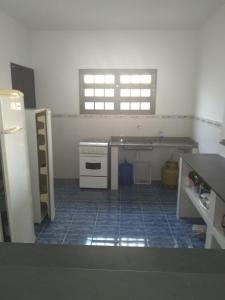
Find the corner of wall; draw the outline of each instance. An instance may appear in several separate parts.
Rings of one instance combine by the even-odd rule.
[[[30,31],[11,17],[7,15],[4,11],[0,10],[0,29],[1,43],[0,66],[0,88],[11,88],[12,86],[11,82],[10,63],[12,62],[27,66],[31,66],[31,35]]]
[[[202,27],[199,32],[199,61],[196,85],[196,97],[192,131],[193,137],[199,144],[200,152],[207,153],[211,152],[214,153],[221,153],[221,148],[219,142],[222,136],[224,120],[225,101],[224,97],[225,91],[225,87],[221,78],[225,78],[225,5],[223,5]]]

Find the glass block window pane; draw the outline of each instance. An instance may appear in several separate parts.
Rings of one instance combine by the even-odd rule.
[[[95,75],[95,81],[94,79],[95,83],[96,84],[104,84],[105,80],[105,76],[103,75]]]
[[[142,75],[141,78],[141,83],[144,84],[151,84],[152,80],[152,76],[150,75]]]
[[[140,97],[140,89],[131,89],[131,97]]]
[[[105,110],[114,110],[114,102],[105,102]]]
[[[139,84],[141,81],[141,76],[139,75],[131,75],[131,83],[134,84]]]
[[[120,96],[123,97],[130,97],[130,89],[121,89],[120,92]]]
[[[115,82],[115,76],[113,75],[105,75],[105,84],[114,84]]]
[[[130,75],[121,75],[120,78],[120,83],[123,84],[129,84],[130,82]]]
[[[131,110],[139,110],[140,108],[140,103],[138,102],[131,102]]]
[[[85,110],[94,110],[94,102],[85,102]]]
[[[150,97],[151,95],[151,90],[149,89],[141,89],[141,97]]]
[[[123,110],[129,110],[130,108],[130,102],[121,102],[120,105],[120,109]]]
[[[94,82],[94,75],[88,75],[88,74],[84,76],[84,83],[87,84],[93,84]]]
[[[104,110],[104,102],[95,102],[95,110]]]
[[[85,97],[93,97],[94,95],[94,89],[85,89],[84,91]]]
[[[95,97],[104,97],[104,89],[95,89]]]
[[[105,97],[114,97],[114,89],[105,89]]]
[[[150,102],[142,102],[141,105],[141,110],[150,110]]]

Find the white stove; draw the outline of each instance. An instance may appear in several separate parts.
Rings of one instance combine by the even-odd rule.
[[[108,188],[108,154],[109,142],[106,140],[97,140],[94,139],[90,140],[82,140],[79,145],[80,163],[80,188],[100,188],[104,189]]]

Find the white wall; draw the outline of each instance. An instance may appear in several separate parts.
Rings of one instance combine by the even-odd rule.
[[[51,32],[36,32],[33,36],[33,62],[36,70],[37,90],[38,101],[39,105],[46,104],[52,108],[54,113],[66,114],[70,113],[78,113],[79,100],[78,97],[78,68],[158,68],[158,84],[156,112],[160,114],[192,114],[193,109],[196,55],[196,33],[191,31],[166,31],[162,32],[158,31],[116,31],[112,32],[108,31],[93,31],[65,32],[53,31]]]
[[[203,119],[216,121],[218,123],[223,123],[225,104],[225,4],[203,27],[200,33],[200,51],[199,56],[200,60],[198,85],[197,92],[197,98],[195,110],[195,115]],[[196,121],[193,130],[193,135],[196,140],[199,141],[201,152],[220,152],[220,148],[218,143],[221,137],[221,126],[215,126],[206,122]]]
[[[190,136],[192,125],[192,121],[189,119],[161,119],[137,118],[133,118],[127,117],[123,118],[119,117],[95,117],[91,118],[79,117],[62,117],[58,118],[53,118],[53,140],[54,166],[55,176],[59,178],[72,178],[78,176],[78,141],[85,138],[110,138],[110,136],[122,134],[123,135],[134,135],[152,136],[157,135],[160,128],[169,136]],[[141,124],[141,129],[137,129],[137,124]],[[170,155],[169,153],[167,160],[170,156]]]
[[[204,25],[200,32],[196,31],[40,31],[31,33],[9,16],[0,11],[0,34],[1,38],[0,61],[0,88],[11,88],[10,62],[35,67],[37,102],[39,107],[50,107],[55,115],[53,122],[53,134],[55,173],[56,177],[78,177],[78,156],[77,148],[79,139],[91,137],[108,138],[112,135],[157,135],[160,130],[164,131],[165,135],[178,136],[193,136],[199,143],[201,152],[218,152],[225,155],[225,149],[218,143],[221,137],[225,137],[225,120],[224,116],[225,102],[225,86],[224,82],[225,74],[225,5]],[[100,117],[96,116],[90,117],[79,116],[78,68],[158,68],[158,82],[156,112],[156,117]],[[197,118],[194,122],[189,118],[180,117],[181,115],[190,116],[194,111]]]
[[[0,89],[6,89],[11,88],[11,79],[10,62],[21,64],[26,66],[30,66],[31,62],[31,39],[29,31],[25,29],[18,23],[13,19],[1,11],[0,12],[0,40],[1,38],[0,46]]]
[[[38,107],[50,107],[55,115],[53,122],[53,132],[55,172],[56,177],[73,177],[79,175],[77,166],[78,158],[77,146],[80,139],[88,137],[109,137],[113,135],[157,135],[160,130],[164,131],[165,135],[178,136],[193,136],[199,143],[201,152],[218,152],[225,156],[225,148],[219,145],[219,140],[225,137],[225,119],[224,115],[225,103],[225,5],[202,27],[201,32],[195,31],[68,31],[40,31],[31,33],[4,12],[0,11],[0,35],[1,39],[0,58],[0,88],[11,88],[10,62],[35,67],[37,100]],[[78,73],[78,68],[158,68],[158,88],[157,93],[156,116],[151,118],[141,117],[85,117],[79,116]],[[194,122],[189,118],[184,118],[179,115],[190,116],[194,111],[197,118]]]
[[[171,115],[193,115],[196,75],[197,43],[197,32],[191,31],[82,31],[72,32],[54,31],[50,32],[38,31],[33,34],[32,51],[36,80],[37,106],[51,108],[54,114],[58,114],[53,121],[54,165],[56,177],[71,177],[78,176],[78,156],[77,147],[79,139],[91,137],[109,137],[113,135],[158,135],[159,130],[163,130],[166,135],[177,136],[191,136],[192,119],[171,117]],[[79,105],[78,72],[79,68],[158,68],[158,81],[156,115],[170,115],[166,118],[126,117],[85,117],[79,116]],[[140,123],[141,129],[136,128]]]

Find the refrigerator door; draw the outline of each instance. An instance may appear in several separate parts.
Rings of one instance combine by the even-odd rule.
[[[0,216],[0,242],[3,242],[3,236],[2,225],[1,214]]]
[[[49,172],[49,180],[50,198],[50,207],[51,221],[53,221],[55,217],[55,209],[54,190],[54,180],[53,161],[53,156],[52,137],[52,132],[51,115],[51,111],[49,110],[47,110],[47,127],[48,145],[48,154]]]
[[[12,242],[22,242],[33,243],[35,239],[33,220],[32,200],[29,167],[27,140],[25,128],[25,118],[23,106],[23,98],[20,94],[18,97],[14,96],[10,97],[2,96],[0,92],[0,108],[1,114],[0,121],[2,129],[0,129],[1,135],[1,147],[4,178],[6,199],[6,203],[9,225],[10,236]]]

